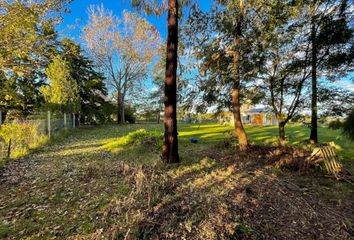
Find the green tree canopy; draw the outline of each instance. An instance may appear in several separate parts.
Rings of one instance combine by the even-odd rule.
[[[79,91],[78,86],[76,82],[70,74],[70,67],[69,63],[60,56],[55,56],[50,64],[46,70],[46,73],[48,77],[49,85],[41,88],[42,92],[45,96],[46,102],[53,106],[57,106],[63,111],[67,111],[78,112],[80,107],[79,102]]]

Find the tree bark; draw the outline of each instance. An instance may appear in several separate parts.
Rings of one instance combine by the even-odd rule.
[[[120,101],[119,92],[117,95],[117,124],[120,124]]]
[[[176,82],[177,78],[177,60],[178,38],[178,0],[168,0],[168,27],[167,50],[166,65],[165,88],[164,107],[165,105],[164,118],[164,137],[162,153],[163,158],[166,163],[175,163],[179,162],[178,148],[177,127],[177,114],[176,110],[177,104],[177,98],[176,94],[177,90],[177,86]]]
[[[241,104],[240,101],[240,79],[241,81],[239,62],[241,58],[241,54],[240,49],[242,33],[242,25],[244,8],[244,4],[243,0],[240,0],[240,9],[241,13],[238,20],[236,27],[236,42],[237,50],[234,55],[234,64],[235,72],[232,95],[233,106],[234,122],[240,150],[245,150],[248,146],[248,142],[246,133],[242,123],[242,119],[240,109]]]
[[[118,106],[117,109],[117,123],[120,124],[124,124],[125,122],[125,117],[124,100],[122,98],[121,94],[119,93],[118,92],[117,99]]]
[[[157,124],[160,124],[160,111],[158,111],[157,116]]]
[[[311,64],[312,70],[311,68],[312,85],[312,89],[311,110],[311,126],[310,143],[314,144],[318,143],[317,119],[318,118],[317,113],[317,50],[316,35],[315,14],[313,11],[311,30],[311,41],[312,49]]]
[[[121,104],[120,109],[121,107],[120,112],[121,125],[122,124],[126,123],[125,122],[125,114],[124,101],[122,101]]]
[[[282,146],[286,145],[285,144],[285,123],[283,121],[279,121],[278,126],[279,124],[279,144]]]
[[[242,123],[242,119],[240,110],[240,106],[239,85],[239,81],[235,80],[234,82],[232,96],[233,104],[234,124],[238,138],[239,146],[240,150],[244,150],[248,148],[248,143],[247,136]]]

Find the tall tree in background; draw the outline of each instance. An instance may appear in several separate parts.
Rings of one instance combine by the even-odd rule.
[[[96,71],[92,60],[91,60],[85,55],[79,44],[77,44],[73,41],[67,38],[63,38],[61,42],[61,46],[60,53],[63,58],[67,61],[70,67],[70,73],[71,77],[75,80],[78,86],[80,102],[80,117],[81,115],[85,116],[85,119],[77,117],[82,122],[86,121],[91,122],[99,121],[104,122],[108,120],[109,116],[105,116],[106,114],[103,110],[108,103],[106,100],[107,96],[107,90],[104,83],[105,78],[102,73]]]
[[[67,61],[60,56],[55,56],[52,61],[46,70],[49,82],[49,86],[42,86],[41,90],[45,97],[47,102],[54,108],[59,108],[63,112],[69,112],[78,113],[80,106],[79,95],[79,91],[78,86],[76,82],[70,74],[70,66]]]
[[[319,142],[318,141],[317,124],[318,113],[317,104],[317,59],[318,49],[316,39],[316,27],[317,29],[316,18],[317,18],[316,13],[317,3],[316,5],[317,0],[313,0],[313,3],[310,10],[311,20],[311,30],[310,39],[312,48],[311,55],[311,83],[312,87],[311,108],[311,127],[310,142],[315,143]]]
[[[118,104],[117,115],[117,119],[118,123],[125,123],[125,117],[124,108],[127,96],[137,95],[142,82],[148,75],[148,65],[156,54],[157,47],[160,43],[160,38],[158,33],[154,27],[145,19],[134,13],[124,12],[122,19],[118,19],[112,12],[106,9],[102,6],[94,6],[89,9],[89,20],[85,28],[83,37],[97,64],[104,71],[108,81],[106,86],[114,91]]]
[[[156,121],[159,125],[160,121],[160,115],[163,110],[164,102],[164,85],[165,73],[166,51],[166,45],[161,45],[158,50],[159,54],[158,53],[159,58],[156,62],[153,68],[153,70],[152,77],[153,77],[152,81],[154,85],[154,89],[153,90],[149,95],[148,97],[153,108],[152,110],[156,113]]]
[[[45,0],[32,1],[24,0],[9,0],[5,1],[0,1],[0,81],[1,88],[0,99],[0,108],[3,112],[3,116],[6,116],[8,112],[21,116],[27,116],[36,107],[43,103],[43,98],[38,89],[44,84],[46,76],[44,72],[50,61],[51,56],[56,53],[58,44],[57,37],[57,33],[54,28],[56,24],[60,22],[60,14],[67,11],[65,7],[70,0],[57,0],[53,1]]]
[[[0,70],[12,71],[23,74],[35,68],[46,66],[50,58],[50,50],[55,48],[57,34],[54,29],[54,24],[61,20],[57,13],[66,12],[66,6],[70,0],[58,0],[54,1],[42,0],[35,1],[19,0],[9,0],[7,1],[0,1]]]
[[[246,91],[245,87],[253,74],[258,71],[258,66],[263,59],[258,54],[257,45],[253,43],[253,39],[259,36],[259,17],[254,12],[260,2],[255,1],[246,5],[244,1],[239,1],[216,1],[219,3],[210,13],[203,13],[196,5],[192,10],[188,20],[187,36],[189,37],[188,44],[194,50],[196,57],[199,71],[205,76],[203,81],[201,81],[205,101],[211,104],[221,105],[221,107],[230,107],[233,112],[235,129],[239,144],[239,148],[244,151],[248,146],[247,136],[242,123],[241,110],[241,100]]]
[[[261,51],[266,60],[258,72],[255,77],[255,82],[259,82],[258,87],[265,89],[265,93],[264,103],[270,105],[278,121],[279,135],[279,144],[284,146],[286,137],[285,134],[285,126],[297,112],[303,101],[303,93],[306,87],[306,81],[311,75],[309,63],[310,61],[310,44],[307,40],[307,35],[303,33],[303,28],[301,22],[304,17],[303,13],[291,3],[287,1],[269,1],[269,4],[259,9],[259,12],[263,17],[264,34],[253,40],[258,42],[262,46]]]
[[[354,48],[353,39],[353,9],[349,6],[353,6],[353,1],[345,0],[341,1],[337,0],[313,0],[304,5],[304,9],[309,9],[309,17],[304,19],[311,19],[305,22],[310,29],[309,40],[311,44],[311,90],[312,94],[311,99],[311,126],[310,143],[318,143],[317,123],[318,121],[318,78],[322,76],[333,77],[337,78],[341,75],[345,75],[350,69],[353,70]]]

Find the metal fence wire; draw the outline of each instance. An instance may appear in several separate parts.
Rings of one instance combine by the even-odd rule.
[[[32,115],[26,118],[11,118],[4,122],[0,122],[0,160],[12,157],[14,152],[23,152],[28,150],[31,146],[35,146],[39,141],[43,141],[44,138],[49,138],[58,133],[67,129],[75,128],[75,116],[72,114],[57,112],[49,112],[40,112]]]

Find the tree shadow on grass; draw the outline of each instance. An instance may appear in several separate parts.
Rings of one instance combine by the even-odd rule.
[[[324,204],[319,202],[311,196],[305,196],[301,189],[289,179],[275,175],[264,159],[264,151],[251,154],[238,154],[221,159],[211,168],[202,169],[205,174],[201,174],[201,168],[191,166],[191,171],[180,170],[180,175],[171,182],[173,188],[169,190],[168,195],[150,211],[146,218],[137,224],[137,233],[140,239],[251,239],[350,239],[351,234],[345,223],[349,222],[353,223],[353,217],[344,216],[338,217],[342,209],[331,209]]]

